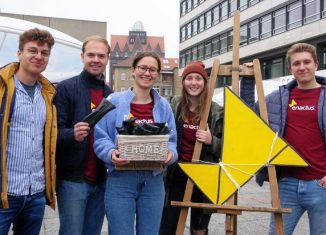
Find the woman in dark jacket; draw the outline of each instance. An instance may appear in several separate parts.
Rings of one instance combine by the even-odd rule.
[[[208,90],[207,81],[208,77],[203,63],[199,61],[195,61],[188,64],[185,68],[182,74],[182,82],[183,88],[181,97],[173,97],[171,104],[175,117],[178,141],[177,146],[179,161],[184,162],[190,162],[192,158],[196,139],[204,144],[201,152],[200,160],[208,162],[218,162],[220,155],[220,146],[223,123],[223,108],[216,103],[212,102],[206,130],[198,130],[201,117],[204,111],[204,104],[207,100]],[[180,212],[180,207],[172,207],[170,204],[171,201],[182,201],[187,181],[187,177],[176,163],[168,167],[166,178],[166,196],[165,207],[163,212],[160,231],[160,235],[171,235],[175,234],[176,229]],[[191,234],[208,234],[208,226],[211,215],[202,209],[191,208],[191,220],[190,224],[191,230]],[[196,186],[191,197],[193,202],[203,202],[206,200],[204,196]]]

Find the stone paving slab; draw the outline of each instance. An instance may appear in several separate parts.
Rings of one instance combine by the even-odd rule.
[[[252,235],[250,234],[261,235],[268,234],[268,230],[270,213],[252,212],[243,212],[238,218],[237,227],[238,225],[238,235]],[[259,187],[252,179],[244,186],[239,191],[238,197],[239,205],[248,206],[257,206],[270,207],[270,197],[269,186],[266,182],[263,187]],[[58,235],[59,221],[57,212],[47,207],[45,213],[45,215],[40,235]],[[225,214],[212,214],[211,221],[209,227],[209,234],[212,235],[225,234],[224,226],[225,220]],[[309,228],[307,215],[306,212],[299,222],[293,235],[304,235],[309,234]],[[106,220],[105,218],[101,234],[107,234],[108,229]],[[189,213],[188,216],[184,235],[189,235]]]

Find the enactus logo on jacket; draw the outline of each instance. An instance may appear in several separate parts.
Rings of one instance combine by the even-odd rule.
[[[298,105],[296,101],[293,98],[289,104],[289,108],[290,108],[295,111],[298,110],[310,111],[314,111],[315,109],[315,107],[314,106],[304,105]]]

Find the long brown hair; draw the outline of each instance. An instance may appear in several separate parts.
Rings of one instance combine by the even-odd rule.
[[[182,89],[182,93],[181,100],[179,105],[180,109],[180,113],[179,118],[180,119],[185,122],[186,122],[190,121],[188,120],[190,112],[191,102],[189,98],[190,97],[185,88],[184,87],[184,80],[183,78],[182,85],[183,83]],[[201,117],[204,111],[205,105],[204,105],[206,101],[208,94],[208,88],[207,81],[208,80],[204,79],[204,88],[202,92],[200,93],[198,106],[196,107],[194,111],[195,115],[191,121],[198,123],[199,123]]]

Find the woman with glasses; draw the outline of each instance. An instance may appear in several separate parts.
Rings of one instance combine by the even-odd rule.
[[[208,162],[217,162],[220,156],[220,144],[222,132],[223,120],[223,108],[213,101],[211,106],[206,130],[198,130],[201,117],[204,111],[204,105],[207,99],[208,91],[207,81],[208,77],[204,64],[200,61],[195,61],[189,63],[185,68],[182,74],[182,93],[181,97],[174,97],[171,102],[171,105],[175,116],[177,132],[177,148],[179,156],[179,161],[186,162],[191,162],[196,140],[203,143],[200,160]],[[180,207],[172,207],[170,204],[171,201],[182,201],[184,194],[187,180],[187,176],[181,170],[176,163],[168,167],[166,178],[166,199],[160,231],[159,235],[170,235],[175,234],[180,212]],[[201,235],[208,234],[208,226],[211,215],[207,210],[196,208],[192,208],[191,212],[190,229],[192,234]],[[205,196],[195,186],[192,195],[192,202],[204,202]]]
[[[177,160],[175,122],[173,114],[169,104],[166,99],[162,97],[152,88],[159,75],[161,65],[159,57],[154,52],[142,52],[135,57],[132,64],[132,72],[135,82],[133,87],[127,91],[111,94],[108,98],[117,108],[110,112],[95,126],[95,140],[94,147],[96,155],[105,162],[109,172],[106,184],[105,201],[105,208],[109,226],[109,234],[118,235],[127,235],[134,234],[134,227],[136,227],[136,235],[154,235],[158,234],[165,195],[162,170],[116,170],[116,167],[120,167],[129,164],[128,160],[119,157],[119,151],[116,144],[117,127],[121,127],[124,121],[132,117],[136,117],[136,124],[145,122],[150,123],[157,122],[166,123],[170,131],[169,135],[168,150],[164,164],[172,164]]]

